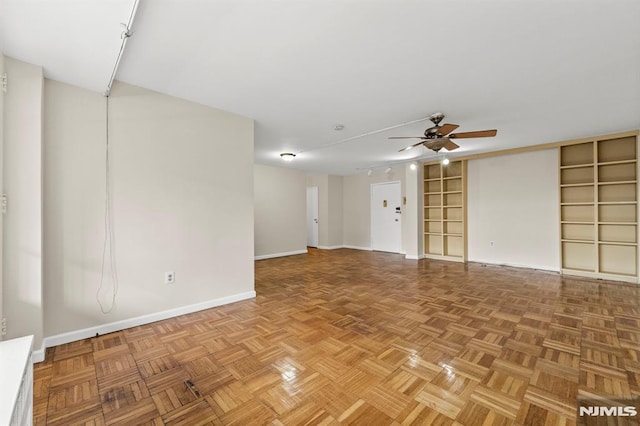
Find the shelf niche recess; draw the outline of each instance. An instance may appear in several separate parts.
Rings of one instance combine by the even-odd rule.
[[[590,277],[632,282],[638,283],[638,188],[637,175],[638,165],[637,132],[622,136],[597,138],[560,147],[560,208],[561,230],[561,261],[563,273]]]
[[[466,161],[451,161],[447,166],[440,163],[429,163],[424,165],[424,210],[423,214],[424,224],[424,255],[428,258],[465,262],[467,257],[466,250]]]

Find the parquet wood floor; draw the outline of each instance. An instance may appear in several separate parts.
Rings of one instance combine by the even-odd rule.
[[[640,286],[570,278],[533,270],[424,260],[411,262],[399,255],[342,249],[255,262],[257,298],[48,349],[46,361],[35,366],[35,425],[205,425],[308,425],[535,425],[576,424],[577,398],[599,396],[640,397]]]

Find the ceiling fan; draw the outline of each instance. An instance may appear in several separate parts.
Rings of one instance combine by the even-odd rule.
[[[389,137],[389,139],[421,139],[421,141],[412,145],[402,148],[399,152],[405,151],[420,145],[423,145],[427,148],[437,152],[444,148],[449,152],[460,147],[451,140],[453,139],[491,137],[496,136],[497,129],[457,133],[450,133],[459,127],[459,125],[446,123],[441,125],[439,124],[444,118],[444,113],[435,113],[428,117],[434,123],[433,127],[429,128],[424,131],[424,136],[414,137]]]

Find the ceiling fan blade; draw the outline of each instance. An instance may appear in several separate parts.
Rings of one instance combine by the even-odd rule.
[[[452,151],[460,147],[456,144],[450,140],[446,140],[448,141],[442,146],[449,151]]]
[[[417,136],[415,137],[388,137],[388,139],[417,139],[415,138],[425,139],[424,136]]]
[[[451,138],[472,138],[487,137],[491,137],[496,136],[497,132],[496,128],[491,130],[475,131],[471,132],[455,133],[448,136]]]
[[[458,128],[459,126],[460,125],[446,123],[441,126],[438,130],[438,134],[443,136],[447,135]]]
[[[417,143],[406,147],[398,151],[399,152],[403,152],[411,149],[415,147],[423,144],[425,142],[423,141]]]

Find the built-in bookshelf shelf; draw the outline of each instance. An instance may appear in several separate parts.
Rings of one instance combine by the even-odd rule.
[[[461,261],[466,261],[466,244],[465,240],[466,228],[466,185],[465,181],[466,161],[451,161],[447,166],[437,163],[424,164],[424,251],[425,257],[448,260]]]
[[[561,257],[563,273],[638,282],[638,193],[637,170],[638,163],[637,134],[621,137],[596,139],[560,147],[560,197]]]

